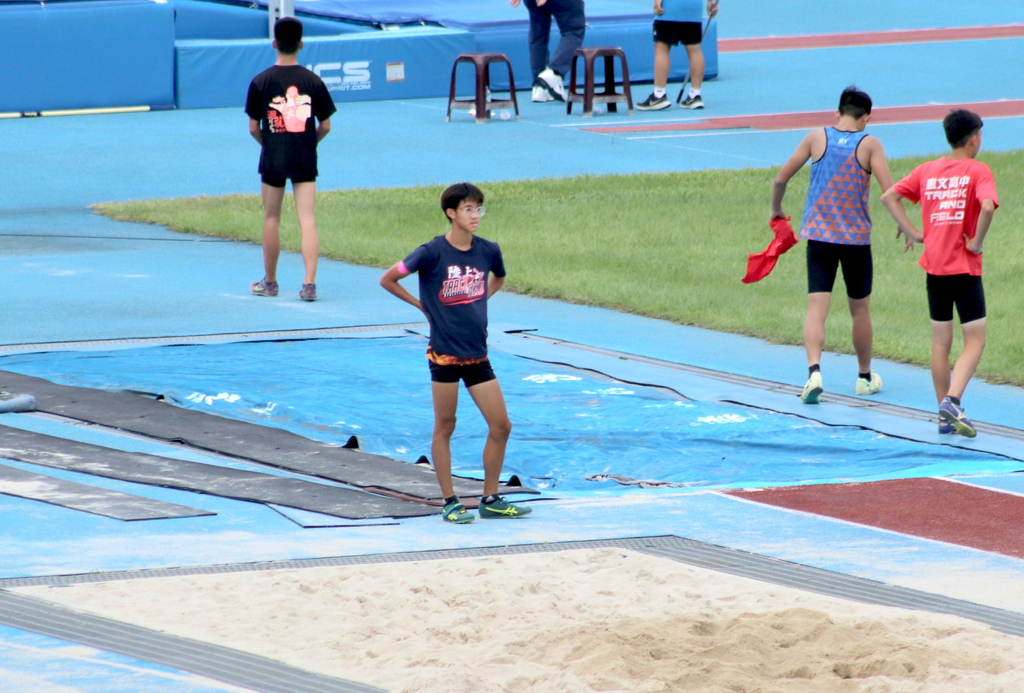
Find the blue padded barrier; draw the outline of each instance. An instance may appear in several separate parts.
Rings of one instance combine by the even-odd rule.
[[[300,62],[321,74],[336,102],[430,97],[448,94],[451,66],[458,54],[476,50],[474,38],[469,32],[441,29],[372,32],[332,37],[309,37],[299,55]],[[249,83],[254,76],[274,63],[275,53],[269,41],[177,41],[178,108],[243,107]]]
[[[183,40],[210,39],[214,40],[251,39],[269,39],[269,25],[267,9],[250,7],[199,0],[171,0],[175,13],[175,39]],[[324,36],[374,31],[368,27],[335,20],[299,15],[303,24],[305,37]]]
[[[172,6],[144,0],[23,4],[0,3],[0,112],[32,112],[56,110],[144,106],[166,107],[174,104],[174,23]]]

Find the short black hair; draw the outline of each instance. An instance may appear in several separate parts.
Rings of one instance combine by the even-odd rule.
[[[293,17],[282,17],[275,22],[274,29],[274,36],[277,43],[277,48],[281,53],[290,54],[296,53],[302,40],[303,28],[301,21]]]
[[[442,193],[441,200],[441,207],[446,219],[450,219],[447,214],[447,209],[457,210],[460,204],[464,200],[470,200],[482,205],[484,201],[484,194],[478,187],[468,182],[462,182],[450,186]]]
[[[838,108],[840,115],[850,116],[857,120],[866,114],[870,114],[872,109],[872,101],[869,95],[862,91],[858,90],[856,86],[852,85],[843,90],[840,99]]]
[[[972,135],[983,127],[983,121],[977,114],[965,109],[952,109],[943,120],[943,127],[945,131],[947,141],[953,149],[965,146]]]

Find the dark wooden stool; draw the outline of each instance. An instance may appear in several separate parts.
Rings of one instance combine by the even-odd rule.
[[[506,55],[499,53],[467,53],[458,55],[452,69],[449,99],[446,121],[450,122],[451,109],[475,110],[476,123],[486,123],[492,109],[513,107],[518,122],[519,116],[512,67]],[[510,100],[487,100],[489,88],[489,65],[496,62],[502,62],[507,64],[510,93]],[[475,86],[475,98],[471,100],[460,100],[455,98],[456,91],[456,71],[460,63],[472,63],[476,69]]]
[[[627,102],[629,115],[634,114],[629,81],[628,67],[625,55],[621,48],[613,47],[582,47],[576,49],[573,56],[567,101],[567,114],[571,114],[573,103],[583,102],[583,117],[593,117],[593,103],[607,103],[609,112],[617,112],[617,102]],[[594,61],[600,57],[604,57],[604,92],[594,94]],[[584,58],[584,90],[581,96],[577,91],[577,60],[580,56]],[[614,74],[614,57],[620,58],[623,92],[616,92]]]

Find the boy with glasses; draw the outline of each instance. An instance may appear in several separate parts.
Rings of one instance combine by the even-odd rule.
[[[427,355],[431,375],[432,395],[435,419],[431,447],[431,456],[444,500],[442,516],[446,522],[467,523],[476,519],[455,496],[452,480],[450,442],[455,429],[460,380],[464,381],[469,393],[488,425],[488,434],[483,452],[484,496],[479,507],[480,518],[519,518],[531,513],[531,508],[514,505],[498,495],[499,480],[511,427],[503,395],[487,355],[487,301],[502,285],[506,273],[499,245],[476,235],[480,219],[485,214],[483,191],[469,183],[460,183],[446,188],[441,198],[441,207],[451,226],[449,231],[422,245],[382,275],[380,283],[384,289],[423,312],[431,325]],[[419,299],[412,295],[398,282],[414,272],[419,274]]]

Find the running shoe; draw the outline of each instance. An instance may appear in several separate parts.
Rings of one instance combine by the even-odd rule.
[[[636,108],[640,110],[663,110],[671,107],[671,102],[665,94],[659,98],[652,93],[647,99],[636,104]]]
[[[301,300],[308,301],[315,301],[317,298],[316,284],[303,284],[299,294]]]
[[[856,395],[860,396],[876,394],[882,387],[882,381],[879,375],[874,372],[870,372],[870,380],[864,378],[858,377],[856,385]]]
[[[459,524],[471,523],[475,520],[475,516],[466,509],[462,503],[456,500],[444,506],[442,510],[442,516],[444,521]]]
[[[975,437],[977,433],[974,426],[961,407],[953,403],[949,397],[945,397],[942,401],[939,407],[939,416],[949,422],[954,426],[956,433],[969,438]]]
[[[566,101],[566,94],[563,79],[549,67],[543,71],[538,75],[538,79],[546,89],[553,100],[564,102]]]
[[[698,96],[689,96],[680,103],[680,107],[688,109],[703,109],[704,105],[701,96],[697,95]]]
[[[940,417],[938,425],[938,433],[941,435],[948,435],[956,433],[956,429],[954,425],[950,422]]]
[[[251,283],[250,290],[252,294],[260,296],[274,297],[278,296],[279,290],[278,282],[267,282],[265,277],[263,279]]]
[[[550,102],[555,100],[548,92],[547,88],[536,82],[532,89],[532,102]]]
[[[820,371],[816,371],[810,375],[805,385],[800,399],[806,404],[818,404],[820,396],[823,392],[823,381]]]
[[[481,518],[520,518],[530,514],[532,509],[525,506],[512,504],[504,498],[499,496],[494,502],[489,504],[481,502],[478,509]]]

